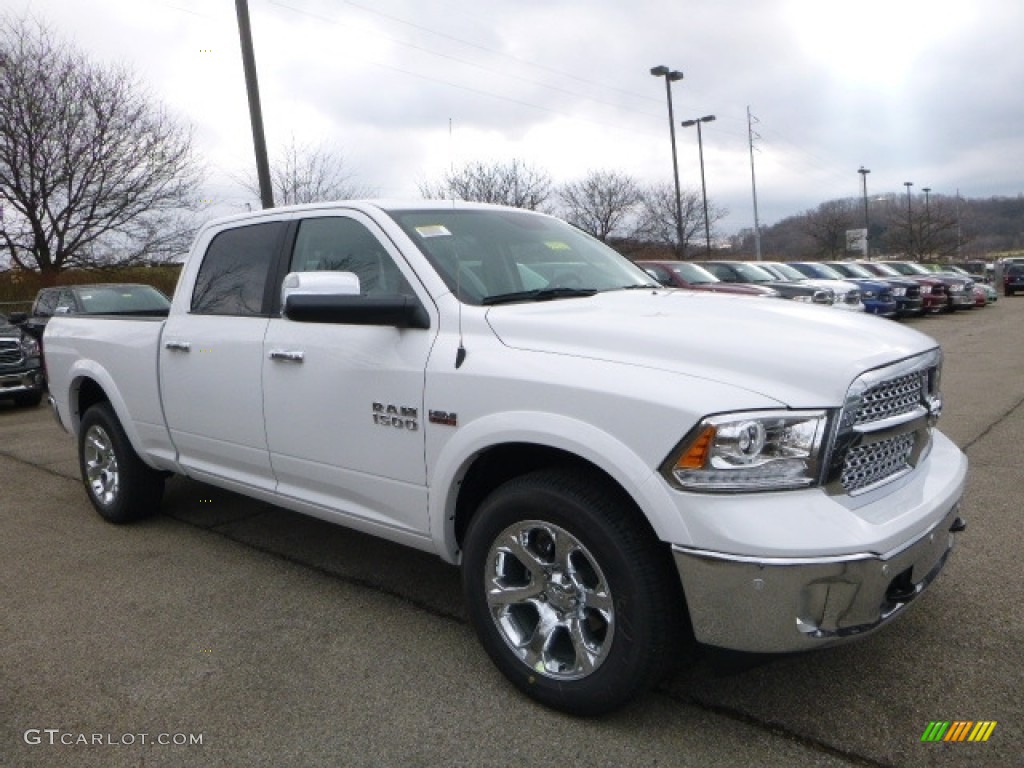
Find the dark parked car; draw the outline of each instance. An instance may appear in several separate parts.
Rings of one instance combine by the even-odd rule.
[[[1003,285],[1004,295],[1008,297],[1013,295],[1018,291],[1024,291],[1024,264],[1007,264],[1003,271]]]
[[[778,280],[770,273],[753,263],[738,261],[712,261],[698,263],[724,282],[731,283],[760,285],[774,289],[784,298],[809,303],[824,305],[831,305],[834,301],[834,293],[829,290],[818,289],[796,283]]]
[[[691,262],[642,260],[634,262],[664,286],[711,292],[728,293],[751,296],[778,297],[779,293],[771,288],[750,284],[727,283],[720,280],[705,268]]]
[[[869,280],[876,282],[881,281],[890,286],[897,305],[899,316],[914,316],[924,314],[925,310],[924,301],[922,297],[922,286],[911,278],[896,275],[883,277],[874,273],[862,264],[851,262],[824,262],[830,267],[847,279],[857,282]]]
[[[18,406],[37,406],[41,401],[45,387],[45,379],[42,368],[40,348],[38,341],[29,335],[3,315],[0,315],[0,399],[13,399]],[[23,314],[14,319],[21,321],[25,318]]]
[[[59,286],[41,289],[37,295],[30,314],[23,327],[40,341],[47,322],[54,315],[80,314],[115,315],[166,316],[171,303],[163,293],[149,285],[122,283]]]

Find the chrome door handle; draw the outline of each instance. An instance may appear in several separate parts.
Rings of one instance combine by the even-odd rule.
[[[272,360],[301,363],[304,358],[304,351],[292,350],[274,349],[269,352],[268,357]]]
[[[165,348],[169,350],[189,352],[191,347],[190,342],[184,341],[165,341]]]

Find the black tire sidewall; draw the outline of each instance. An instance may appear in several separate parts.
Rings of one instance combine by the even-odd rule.
[[[677,624],[661,612],[682,610],[682,596],[675,594],[664,570],[643,559],[659,559],[653,534],[620,510],[618,525],[608,519],[612,504],[606,489],[596,490],[593,484],[566,473],[540,472],[505,483],[485,500],[471,522],[465,538],[463,582],[469,613],[482,644],[498,668],[520,689],[547,706],[578,715],[599,715],[623,706],[665,673],[671,639],[665,635]],[[590,676],[576,680],[557,680],[537,673],[515,656],[496,627],[487,606],[484,575],[489,567],[488,554],[496,537],[509,526],[528,519],[549,522],[570,532],[590,551],[602,571],[614,601],[615,615],[612,644],[606,659]]]
[[[141,519],[156,512],[162,495],[163,480],[161,476],[142,462],[132,446],[112,408],[108,403],[99,403],[88,408],[81,421],[79,432],[79,466],[82,481],[90,501],[100,516],[109,522],[119,524]],[[108,435],[117,460],[119,476],[119,490],[115,499],[109,504],[105,504],[96,497],[86,474],[85,457],[85,442],[88,431],[92,426],[99,426]]]

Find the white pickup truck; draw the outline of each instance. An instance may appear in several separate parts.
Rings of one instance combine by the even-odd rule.
[[[941,353],[933,339],[889,321],[773,298],[749,298],[662,288],[618,253],[555,218],[515,209],[422,201],[414,203],[348,202],[269,210],[209,223],[198,233],[166,318],[54,317],[44,335],[52,403],[60,423],[77,437],[82,478],[91,502],[103,517],[118,524],[158,511],[165,476],[180,474],[439,555],[462,569],[467,607],[482,643],[496,664],[519,688],[549,706],[579,714],[598,714],[627,703],[702,644],[758,653],[818,648],[870,632],[899,614],[936,578],[952,548],[968,461],[934,425],[941,411]]]

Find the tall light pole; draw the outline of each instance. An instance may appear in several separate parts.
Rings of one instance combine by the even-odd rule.
[[[867,258],[869,251],[869,242],[868,238],[869,228],[869,211],[867,187],[866,179],[871,170],[862,166],[857,171],[862,177],[863,202],[865,235],[864,244],[864,257]]]
[[[921,189],[925,195],[925,202],[926,206],[925,217],[925,222],[922,235],[922,251],[929,254],[932,252],[930,214],[930,196],[931,188],[926,187]]]
[[[650,75],[658,77],[664,77],[665,81],[668,109],[675,190],[676,224],[678,243],[678,252],[681,252],[683,241],[682,209],[675,134],[673,106],[671,88],[671,83],[683,79],[683,73],[676,70],[671,70],[663,64],[650,69]]]
[[[904,182],[904,186],[906,186],[907,190],[908,218],[908,256],[913,259],[913,241],[912,218],[911,187],[913,186],[913,182]]]
[[[701,177],[704,219],[706,242],[706,255],[711,258],[710,232],[704,166],[702,147],[701,123],[712,122],[716,119],[714,115],[707,115],[696,119],[683,121],[681,127],[697,127],[699,154]]]

